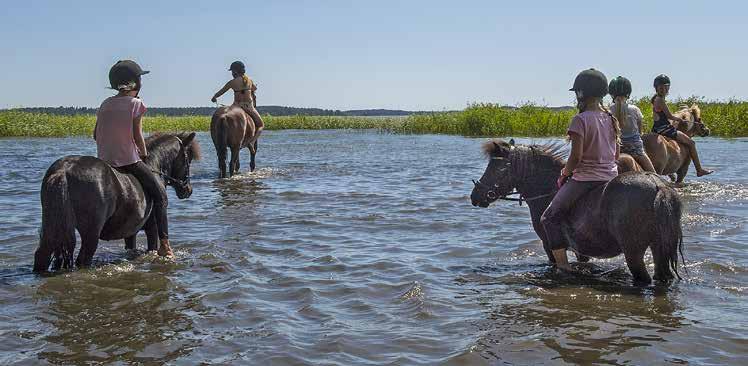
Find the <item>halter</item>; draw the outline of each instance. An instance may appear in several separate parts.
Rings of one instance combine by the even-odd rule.
[[[189,170],[187,176],[183,179],[178,179],[164,173],[164,172],[152,169],[152,172],[162,177],[164,181],[167,186],[171,185],[176,187],[177,185],[181,189],[183,189],[190,184],[190,179]],[[184,149],[184,145],[182,140],[176,136],[172,137],[176,138],[180,146],[180,151],[182,149],[184,156],[186,162],[188,158],[186,149]]]
[[[496,183],[486,190],[486,196],[490,199],[495,199],[518,202],[521,207],[523,202],[531,202],[540,199],[555,195],[559,190],[554,190],[548,193],[530,197],[526,197],[520,192],[516,190],[516,189],[504,195],[500,195],[497,191],[499,187]],[[517,148],[513,145],[510,149],[510,159],[515,160]],[[479,181],[473,180],[474,185],[482,187],[487,187],[487,185]],[[497,170],[499,172],[503,172],[513,165],[511,161],[506,165],[508,166]],[[503,157],[492,157],[491,160],[507,160]],[[520,197],[509,197],[517,195]],[[532,150],[532,146],[528,149]]]

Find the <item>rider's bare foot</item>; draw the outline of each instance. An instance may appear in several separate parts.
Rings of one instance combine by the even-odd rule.
[[[157,252],[159,256],[168,257],[173,257],[174,255],[172,249],[170,248],[170,244],[168,239],[162,239],[161,241],[160,239],[160,244]]]
[[[711,174],[714,172],[713,170],[703,169],[699,171],[697,171],[697,177],[699,177]]]
[[[568,264],[564,266],[556,265],[556,272],[559,273],[569,273],[574,272],[574,269]]]

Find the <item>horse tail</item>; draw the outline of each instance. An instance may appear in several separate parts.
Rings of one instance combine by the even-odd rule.
[[[75,218],[72,206],[68,196],[68,184],[66,170],[58,162],[50,167],[43,181],[41,191],[42,217],[39,246],[35,253],[34,264],[33,268],[34,272],[44,272],[48,270],[53,254],[56,260],[60,260],[60,255],[67,266],[71,266],[75,241]]]
[[[217,154],[220,161],[224,161],[226,158],[228,142],[228,135],[227,130],[228,130],[226,114],[224,112],[219,118],[217,126],[218,127],[216,132],[217,136],[216,147]]]
[[[683,261],[683,236],[681,224],[682,210],[682,205],[680,200],[672,188],[658,187],[654,202],[655,213],[657,218],[656,229],[660,236],[658,242],[651,247],[655,263],[655,271],[662,275],[658,277],[673,278],[673,274],[679,279],[681,278],[677,270],[678,260],[678,252]]]

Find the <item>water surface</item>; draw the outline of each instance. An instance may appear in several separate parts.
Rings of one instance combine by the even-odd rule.
[[[459,365],[600,363],[605,364],[748,364],[748,303],[744,300],[748,286],[747,177],[748,140],[698,139],[704,162],[718,172],[706,178],[688,177],[689,186],[681,191],[687,206],[684,221],[687,275],[669,287],[634,288],[622,257],[579,267],[586,275],[558,278],[549,267],[525,207],[503,201],[483,210],[469,205],[470,180],[481,176],[486,163],[479,150],[481,140],[447,136],[390,135],[369,131],[269,131],[263,134],[256,172],[218,181],[214,151],[208,134],[200,133],[205,158],[193,167],[194,195],[181,201],[170,191],[171,234],[176,260],[125,252],[122,241],[102,242],[97,253],[95,268],[43,277],[30,274],[40,224],[39,185],[46,168],[62,154],[95,154],[95,145],[87,139],[0,139],[0,364],[22,365],[94,363],[312,365]],[[249,167],[246,149],[243,153],[243,172]],[[145,248],[145,237],[138,237],[139,248]]]

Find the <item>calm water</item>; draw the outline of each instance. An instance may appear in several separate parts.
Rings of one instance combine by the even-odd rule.
[[[40,221],[38,191],[45,169],[62,154],[95,154],[94,144],[88,139],[0,139],[0,364],[164,363],[184,365],[205,364],[423,365],[546,364],[587,363],[614,364],[748,364],[748,176],[748,140],[699,139],[706,165],[719,171],[706,179],[689,176],[690,185],[682,191],[687,205],[684,223],[688,276],[668,288],[634,288],[621,257],[578,268],[585,274],[566,279],[553,274],[530,224],[528,208],[506,202],[482,209],[469,205],[470,180],[481,176],[486,163],[478,151],[481,140],[444,136],[408,136],[356,131],[283,131],[263,134],[256,173],[216,181],[217,168],[209,135],[200,134],[205,158],[194,166],[194,195],[180,202],[170,190],[170,214],[175,260],[125,253],[122,242],[104,242],[98,249],[95,268],[44,277],[29,274]],[[243,170],[247,170],[247,151],[243,152]]]

